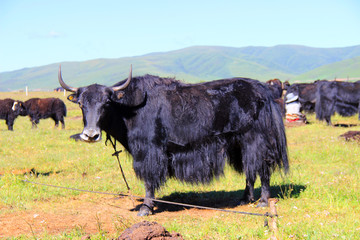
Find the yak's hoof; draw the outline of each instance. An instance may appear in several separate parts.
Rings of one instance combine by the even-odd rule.
[[[261,201],[261,203],[260,201],[256,207],[258,208],[261,207],[268,207],[268,203],[263,201]]]
[[[148,216],[153,214],[153,212],[152,208],[151,208],[148,206],[143,204],[140,209],[137,215],[138,216]]]

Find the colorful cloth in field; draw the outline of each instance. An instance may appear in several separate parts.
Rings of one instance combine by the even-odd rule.
[[[286,113],[286,121],[289,122],[302,122],[306,123],[307,122],[306,119],[305,115],[301,113],[297,114],[296,113],[290,114],[292,113]]]

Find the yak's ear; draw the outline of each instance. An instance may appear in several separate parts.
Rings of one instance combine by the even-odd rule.
[[[122,98],[123,98],[124,94],[124,92],[122,91],[116,91],[118,92],[114,92],[114,95],[113,93],[112,97],[114,101],[119,100]]]
[[[67,99],[72,102],[77,103],[78,102],[78,98],[77,98],[76,94],[72,94],[68,96]]]

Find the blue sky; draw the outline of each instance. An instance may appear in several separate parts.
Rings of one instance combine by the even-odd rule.
[[[0,0],[0,72],[10,71],[30,67],[39,66],[66,61],[82,61],[100,58],[114,58],[143,55],[148,53],[170,51],[192,46],[202,45],[238,47],[255,46],[273,46],[281,44],[291,44],[325,48],[360,45],[360,0],[304,0],[300,1],[282,0],[216,0],[185,0],[179,1],[151,0],[97,0]]]

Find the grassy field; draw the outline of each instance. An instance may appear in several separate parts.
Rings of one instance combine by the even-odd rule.
[[[31,181],[67,187],[112,193],[127,192],[116,159],[111,156],[113,150],[110,145],[105,146],[104,142],[93,144],[72,141],[69,136],[82,130],[81,112],[78,106],[66,100],[62,93],[47,92],[43,93],[30,92],[28,97],[23,93],[0,93],[0,99],[8,97],[21,100],[25,100],[31,97],[59,97],[67,104],[66,130],[54,129],[54,123],[51,119],[41,120],[37,129],[32,129],[28,117],[20,117],[16,119],[13,132],[7,130],[4,119],[0,121],[0,229],[11,217],[18,217],[29,230],[20,234],[8,232],[0,234],[0,238],[13,239],[79,239],[89,233],[92,239],[111,239],[119,236],[122,231],[133,224],[143,220],[160,222],[169,232],[177,231],[186,239],[268,239],[272,234],[268,228],[264,226],[264,217],[252,216],[206,210],[175,208],[159,205],[160,212],[154,215],[141,218],[136,216],[136,212],[114,200],[110,227],[105,228],[101,220],[106,217],[95,208],[87,214],[95,216],[82,225],[69,224],[67,229],[59,231],[50,228],[51,222],[43,222],[43,230],[37,230],[25,216],[38,211],[59,214],[58,221],[66,221],[62,211],[70,211],[74,219],[82,214],[82,209],[72,202],[79,199],[85,204],[92,204],[99,207],[114,197],[30,184],[21,181],[25,179]],[[311,124],[286,129],[290,162],[290,173],[285,176],[277,171],[271,179],[272,195],[279,199],[277,206],[278,237],[282,239],[360,239],[360,145],[356,142],[346,142],[338,136],[350,130],[360,131],[360,123],[356,116],[348,118],[334,116],[333,123],[349,124],[353,127],[328,127],[324,123],[316,121],[314,115],[308,115]],[[234,206],[245,189],[245,177],[236,173],[227,167],[224,177],[214,181],[209,185],[192,186],[170,179],[164,187],[157,193],[157,197],[162,199],[249,212],[262,213],[269,212],[268,208],[255,208],[255,204],[239,207]],[[133,174],[131,157],[122,152],[120,159],[133,195],[144,196],[144,185]],[[86,229],[94,221],[98,229],[92,232]],[[260,195],[260,185],[257,181],[256,196]]]

